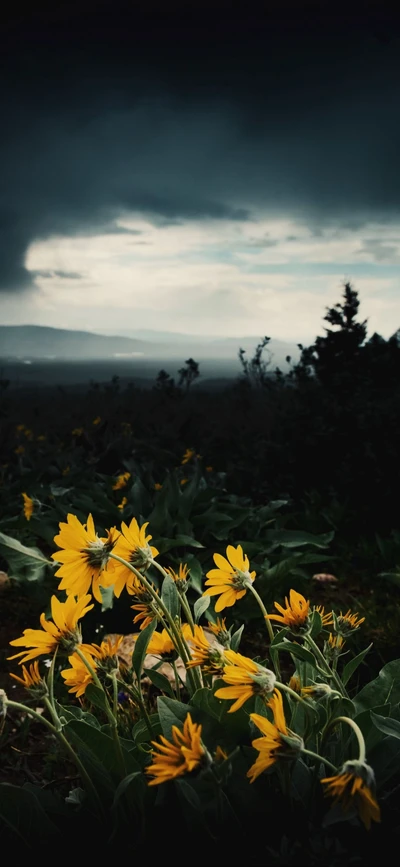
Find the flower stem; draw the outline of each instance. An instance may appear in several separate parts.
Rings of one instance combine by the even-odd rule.
[[[110,726],[120,770],[122,777],[126,776],[126,767],[121,745],[118,734],[118,725],[116,717],[111,708],[107,694],[97,675],[95,670],[88,659],[78,646],[74,649],[90,673],[93,679],[94,684],[103,692],[105,699],[105,710]]]
[[[324,657],[323,654],[316,643],[310,635],[306,634],[304,637],[306,643],[308,643],[314,654],[318,659],[320,663],[331,680],[333,680],[338,690],[343,697],[348,698],[348,694],[337,673],[337,672],[331,670],[331,669]]]
[[[102,815],[104,815],[103,806],[97,791],[90,777],[80,759],[62,731],[50,722],[43,716],[24,704],[7,699],[6,704],[7,706],[29,714],[47,727],[61,743],[77,768],[83,783],[86,785],[87,789],[92,795]],[[46,706],[53,711],[50,701],[45,699]]]
[[[151,584],[144,575],[124,559],[113,553],[110,553],[110,557],[121,563],[131,571],[136,576],[152,597],[155,602],[162,612],[169,625],[169,627],[173,635],[176,647],[184,663],[191,660],[191,654],[185,640],[179,631],[172,616],[162,600],[155,591]],[[188,671],[188,680],[190,681],[192,694],[200,687],[200,683],[198,673],[194,671]]]
[[[54,702],[54,675],[56,656],[57,658],[58,645],[57,645],[54,652],[49,672],[47,682],[48,689],[49,695],[49,701],[53,709],[55,707]]]
[[[273,629],[269,618],[268,613],[260,596],[254,587],[252,582],[250,580],[245,586],[250,590],[257,602],[263,615],[269,636],[270,644],[272,644],[274,637]],[[270,649],[271,661],[272,661],[277,677],[281,677],[278,652]]]
[[[302,697],[288,686],[278,681],[276,681],[275,685],[278,689],[282,690],[290,695],[292,699],[303,705],[307,711],[310,711],[317,716],[319,716],[317,709],[312,706],[312,705],[307,703]]]
[[[335,774],[337,773],[337,769],[334,764],[333,764],[328,760],[324,757],[322,757],[313,751],[309,750],[310,749],[303,748],[301,753],[309,756],[328,766],[333,770]]]
[[[179,678],[178,674],[175,660],[172,661],[172,666],[174,674],[175,682],[175,689],[177,700],[180,701],[180,691]]]
[[[355,721],[347,717],[343,716],[338,716],[329,722],[326,728],[326,731],[337,723],[340,722],[345,723],[350,726],[353,730],[357,738],[358,745],[359,751],[359,762],[364,763],[366,759],[366,752],[365,741],[362,733],[359,727]]]

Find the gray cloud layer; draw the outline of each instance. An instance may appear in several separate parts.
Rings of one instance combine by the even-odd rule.
[[[0,91],[4,128],[0,148],[3,177],[0,205],[0,289],[20,291],[32,286],[35,276],[23,267],[28,244],[51,235],[102,231],[123,232],[114,222],[123,215],[139,210],[159,225],[193,218],[240,219],[257,210],[300,217],[317,229],[324,220],[355,228],[370,218],[389,220],[400,215],[399,147],[400,43],[398,21],[384,16],[368,22],[338,12],[336,17],[315,18],[316,3],[305,3],[300,17],[285,18],[285,0],[280,0],[269,20],[206,18],[203,27],[182,18],[127,20],[118,19],[118,4],[103,18],[104,4],[92,25],[90,16],[75,20],[68,4],[61,3],[54,19],[12,20]],[[312,10],[303,22],[305,6]]]

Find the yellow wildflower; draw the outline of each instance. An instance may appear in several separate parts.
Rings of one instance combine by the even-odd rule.
[[[68,657],[68,661],[71,667],[62,670],[60,675],[64,678],[66,686],[69,687],[68,692],[74,694],[79,698],[84,694],[88,685],[94,681],[91,673],[81,658],[76,652]],[[88,653],[84,651],[82,646],[82,649],[92,668],[96,670],[97,666],[96,662]]]
[[[192,448],[187,448],[183,456],[181,461],[181,465],[185,465],[187,463],[192,459],[195,454],[195,450]]]
[[[285,597],[286,609],[276,602],[274,604],[277,610],[282,613],[278,615],[274,614],[268,616],[269,620],[274,620],[281,623],[286,626],[297,628],[304,625],[307,621],[310,609],[310,603],[303,596],[292,589],[289,595],[290,602]]]
[[[268,695],[273,691],[276,679],[274,673],[244,656],[231,650],[224,650],[225,667],[222,678],[229,686],[219,688],[215,693],[215,697],[228,700],[237,699],[227,712],[232,713],[239,709],[252,695]]]
[[[29,521],[33,513],[34,509],[34,502],[32,498],[26,493],[22,493],[23,503],[23,509],[25,518]]]
[[[160,735],[160,743],[153,741],[153,763],[146,768],[146,773],[154,777],[148,782],[151,787],[174,779],[198,768],[206,756],[206,751],[201,740],[202,726],[193,722],[189,712],[184,723],[182,732],[177,726],[172,726],[172,742]]]
[[[156,491],[160,491],[162,488],[162,484],[158,483],[156,483],[154,484],[154,488]]]
[[[112,490],[119,490],[124,488],[131,477],[131,473],[129,472],[125,472],[125,473],[118,475],[116,480],[113,486],[112,485]]]
[[[72,646],[81,643],[80,632],[77,625],[79,620],[90,610],[95,606],[88,604],[92,598],[88,595],[82,596],[76,600],[72,595],[67,597],[66,603],[60,602],[54,594],[51,600],[52,621],[47,621],[43,612],[40,617],[41,629],[25,629],[21,637],[11,641],[10,645],[21,646],[26,649],[8,658],[13,659],[20,657],[19,664],[25,663],[41,655],[51,655],[60,644],[63,648]]]
[[[55,575],[62,578],[58,588],[65,590],[69,596],[71,594],[80,596],[86,594],[91,586],[94,597],[97,601],[102,602],[100,586],[109,586],[112,582],[109,573],[113,574],[115,567],[114,562],[109,559],[109,555],[115,546],[120,535],[119,531],[114,527],[109,530],[106,537],[98,537],[96,533],[92,515],[88,516],[87,524],[83,526],[75,515],[68,514],[66,523],[60,523],[60,533],[53,540],[62,550],[51,555],[53,559],[62,564]]]
[[[222,646],[218,645],[211,645],[206,636],[202,627],[196,624],[194,627],[195,633],[187,636],[191,652],[192,660],[187,663],[187,667],[201,666],[202,670],[206,673],[214,675],[218,675],[222,673],[224,669],[224,651]]]
[[[138,570],[145,569],[150,565],[152,559],[156,557],[159,552],[154,546],[151,546],[147,543],[152,539],[152,535],[146,535],[147,522],[140,527],[137,521],[134,517],[128,526],[123,522],[121,526],[121,532],[114,553],[128,562]],[[115,562],[115,574],[114,593],[118,598],[125,586],[129,592],[132,592],[137,580],[129,568],[123,564]]]
[[[339,774],[320,780],[325,788],[325,795],[333,797],[336,803],[340,802],[345,812],[354,804],[366,829],[370,831],[371,821],[380,822],[380,809],[371,788],[374,784],[374,775],[372,769],[364,763],[354,762],[346,762]]]
[[[207,578],[206,585],[210,585],[208,589],[204,591],[203,595],[221,595],[215,605],[215,611],[220,612],[226,607],[232,606],[241,598],[246,594],[249,583],[255,581],[256,571],[249,572],[249,562],[248,557],[244,555],[241,544],[235,548],[231,545],[227,545],[226,552],[227,559],[221,555],[217,553],[213,555],[214,562],[218,568],[209,570],[206,576]]]
[[[288,745],[282,740],[281,735],[289,736],[284,715],[282,697],[281,693],[276,689],[268,704],[273,713],[274,723],[271,722],[263,716],[255,713],[250,714],[250,718],[261,731],[263,736],[252,741],[252,745],[259,753],[259,755],[254,763],[247,773],[251,783],[263,772],[267,769],[279,759],[279,753],[288,750]]]
[[[37,686],[43,684],[43,680],[40,674],[39,669],[39,661],[37,660],[29,665],[29,669],[24,665],[22,665],[22,672],[23,676],[20,677],[13,673],[10,673],[10,676],[24,686],[28,690]]]
[[[95,426],[99,425],[101,422],[101,418],[102,417],[98,416],[93,420],[92,424]]]
[[[128,502],[127,497],[124,496],[120,504],[118,504],[118,509],[120,509],[122,511],[125,507],[127,503]]]

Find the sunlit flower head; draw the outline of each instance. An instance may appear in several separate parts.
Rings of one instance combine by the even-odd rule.
[[[29,521],[32,516],[34,509],[34,502],[32,498],[26,493],[22,493],[23,503],[23,510],[25,518]]]
[[[126,487],[128,481],[131,477],[131,473],[130,472],[126,472],[117,476],[115,483],[113,484],[112,489],[113,490],[117,491]]]
[[[133,594],[139,602],[131,606],[131,609],[138,612],[133,620],[133,624],[140,623],[140,630],[143,630],[153,620],[156,615],[153,605],[154,605],[153,598],[149,592],[141,585],[139,581],[135,579],[127,588],[129,593]],[[159,590],[152,585],[157,594]]]
[[[283,708],[282,694],[276,689],[268,704],[272,711],[274,720],[273,724],[265,717],[255,713],[250,714],[250,718],[261,731],[263,736],[252,741],[252,745],[259,753],[257,759],[247,773],[251,783],[262,773],[281,758],[293,756],[303,745],[301,738],[295,736],[287,729]],[[292,740],[291,747],[281,736],[290,736]]]
[[[72,436],[74,436],[78,437],[82,435],[84,430],[83,427],[77,427],[72,430]]]
[[[196,453],[194,449],[190,448],[187,448],[183,456],[181,461],[181,465],[185,465],[187,463],[194,457]]]
[[[180,563],[178,573],[172,567],[164,567],[164,571],[170,576],[177,586],[177,589],[182,592],[183,592],[187,589],[188,585],[189,569],[187,565]]]
[[[286,608],[283,608],[279,603],[275,602],[274,604],[276,608],[280,613],[279,615],[275,614],[268,615],[269,620],[273,620],[295,629],[305,626],[307,623],[310,610],[310,603],[300,594],[291,588],[289,595],[289,600],[285,598]]]
[[[146,768],[146,773],[154,778],[149,781],[149,786],[158,785],[198,769],[202,763],[206,760],[207,754],[201,740],[202,726],[193,722],[189,712],[184,723],[182,732],[177,726],[172,726],[172,742],[162,735],[159,742],[153,740],[152,764]]]
[[[206,583],[210,587],[202,594],[211,596],[216,595],[220,596],[215,605],[215,611],[220,612],[225,608],[233,605],[246,594],[247,588],[255,579],[256,571],[249,572],[249,561],[240,544],[235,548],[229,544],[226,549],[226,558],[217,553],[212,556],[217,567],[208,571]]]
[[[324,606],[320,605],[316,606],[314,610],[315,610],[320,614],[322,622],[322,625],[325,627],[331,625],[333,625],[333,619],[332,612],[325,613],[325,611]]]
[[[158,491],[162,490],[162,486],[163,487],[161,483],[157,483],[157,481],[154,485],[154,490]]]
[[[170,656],[176,652],[175,646],[166,629],[164,629],[160,632],[154,631],[147,647],[146,653],[162,656]],[[187,639],[191,634],[190,626],[184,623],[181,627],[181,631],[184,638]]]
[[[93,678],[91,673],[81,658],[77,653],[74,653],[68,657],[70,667],[61,671],[61,676],[64,678],[65,684],[68,688],[68,692],[74,694],[79,698],[85,693],[87,686],[93,682]],[[82,651],[88,660],[92,668],[96,671],[97,664],[91,655],[85,651],[82,646]]]
[[[226,626],[226,620],[224,617],[223,619],[217,618],[215,625],[208,620],[208,627],[213,633],[216,637],[219,643],[224,646],[229,646],[231,638],[231,635],[229,631]]]
[[[276,679],[274,673],[244,656],[231,650],[224,650],[224,657],[226,661],[222,678],[229,686],[219,688],[215,693],[215,697],[222,699],[237,699],[227,712],[231,713],[236,711],[251,697],[256,695],[265,696],[270,695],[274,688]]]
[[[11,641],[10,644],[14,646],[21,646],[27,649],[7,658],[12,659],[20,657],[20,664],[25,663],[42,655],[51,655],[60,644],[62,649],[71,651],[76,645],[81,643],[81,635],[78,626],[78,621],[90,610],[94,607],[90,602],[92,596],[88,595],[76,599],[72,596],[67,597],[66,602],[62,603],[53,594],[51,601],[52,620],[47,621],[43,613],[40,617],[41,629],[26,629],[21,637]]]
[[[371,768],[364,763],[350,761],[345,763],[339,774],[321,780],[325,790],[325,795],[333,797],[336,803],[340,803],[345,812],[354,805],[366,829],[370,831],[371,821],[380,822],[380,809],[374,794],[375,785],[374,774]]]
[[[345,642],[344,638],[340,635],[330,634],[328,639],[327,646],[330,651],[334,651],[337,654],[342,651],[344,646]]]
[[[60,523],[60,533],[53,539],[62,550],[51,555],[53,559],[62,564],[55,574],[62,578],[58,588],[65,590],[68,595],[82,596],[86,594],[91,588],[96,601],[102,602],[100,586],[109,586],[112,581],[112,577],[114,570],[114,562],[109,559],[109,555],[115,546],[120,534],[115,527],[110,529],[105,537],[98,537],[96,533],[92,515],[88,516],[87,524],[82,525],[77,517],[72,514],[68,514],[66,523]]]
[[[39,661],[37,660],[27,667],[22,664],[22,677],[10,672],[10,676],[28,690],[32,690],[32,692],[38,691],[43,693],[43,691],[47,692],[47,688],[45,682],[40,674],[39,667]]]
[[[359,617],[358,612],[352,613],[350,609],[344,614],[342,612],[336,617],[337,629],[338,633],[345,636],[354,631],[358,629],[365,621],[365,617]]]
[[[202,627],[198,625],[194,625],[194,635],[190,633],[187,637],[191,653],[192,659],[187,665],[188,669],[190,667],[200,666],[204,672],[213,675],[221,675],[224,669],[224,649],[221,645],[215,644],[211,644],[208,640]]]
[[[133,518],[129,525],[123,522],[121,526],[121,532],[114,553],[128,562],[139,571],[147,569],[153,560],[159,553],[155,547],[148,544],[152,537],[150,534],[146,535],[147,522],[140,527],[139,526],[136,518]],[[125,587],[131,594],[138,580],[128,567],[116,561],[115,562],[114,589],[115,594],[118,598]]]
[[[118,652],[124,639],[124,635],[115,635],[113,638],[107,637],[103,639],[100,645],[93,643],[88,645],[84,644],[81,645],[81,649],[100,661],[117,658]]]

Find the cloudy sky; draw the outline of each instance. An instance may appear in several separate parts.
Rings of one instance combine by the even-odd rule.
[[[369,318],[369,329],[388,337],[400,326],[400,16],[383,0],[353,6],[340,0],[273,0],[235,5],[224,0],[139,4],[117,0],[93,3],[58,0],[57,4],[38,2],[32,11],[10,11],[4,25],[0,86],[2,112],[0,208],[0,317],[2,324],[37,324],[95,330],[155,329],[196,334],[237,336],[269,334],[272,338],[305,341],[321,332],[325,307],[339,301],[343,280],[350,280],[360,295],[362,316]]]

